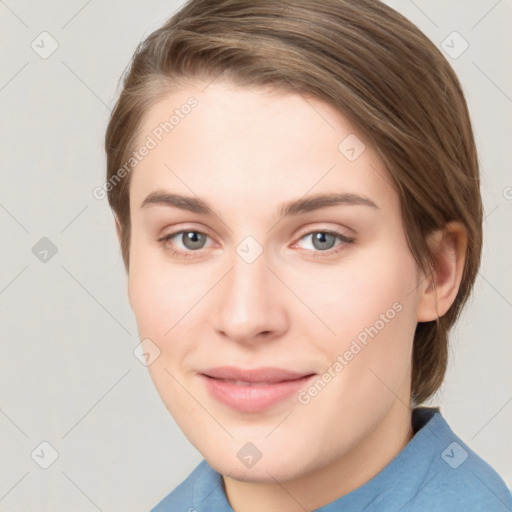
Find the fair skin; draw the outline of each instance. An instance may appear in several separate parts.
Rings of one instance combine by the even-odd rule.
[[[465,232],[459,223],[451,223],[428,240],[436,254],[435,274],[423,275],[408,248],[401,220],[399,198],[384,167],[369,144],[359,157],[350,162],[337,147],[351,133],[364,140],[336,110],[319,100],[285,92],[239,87],[226,82],[209,84],[194,83],[173,92],[149,111],[142,124],[140,141],[192,95],[199,103],[132,171],[130,190],[131,233],[128,293],[137,320],[140,340],[148,338],[160,349],[160,355],[148,368],[161,398],[185,434],[215,470],[224,475],[224,489],[235,512],[269,511],[294,512],[319,508],[365,483],[394,458],[411,438],[410,386],[412,341],[417,322],[432,320],[446,312],[456,296],[464,264]],[[273,366],[306,376],[300,391],[306,391],[331,367],[331,379],[319,393],[311,391],[308,402],[298,400],[298,391],[268,406],[252,408],[250,395],[240,409],[219,400],[208,387],[207,369],[229,366],[247,370]],[[280,218],[278,210],[282,203],[333,192],[350,194],[360,199]],[[179,209],[160,198],[141,206],[147,196],[156,192],[187,196],[207,202],[215,215]],[[354,339],[372,325],[375,335],[338,371],[332,365],[349,349]],[[250,441],[262,455],[250,468],[236,454]],[[250,263],[240,255],[258,250],[263,252]],[[237,248],[247,236],[253,237],[241,253]],[[190,259],[172,254],[171,249],[191,255]]]

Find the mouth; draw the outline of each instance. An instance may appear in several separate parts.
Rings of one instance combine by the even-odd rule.
[[[317,374],[311,373],[299,373],[284,369],[270,367],[250,369],[242,369],[234,367],[220,367],[206,370],[199,374],[211,396],[220,403],[240,412],[254,413],[261,412],[287,400],[300,391]]]

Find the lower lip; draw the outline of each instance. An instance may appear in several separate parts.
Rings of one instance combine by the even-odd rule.
[[[289,398],[300,391],[314,376],[310,375],[296,380],[289,380],[277,383],[258,385],[236,385],[234,383],[201,375],[210,394],[219,402],[241,412],[245,412],[254,413],[263,411]]]

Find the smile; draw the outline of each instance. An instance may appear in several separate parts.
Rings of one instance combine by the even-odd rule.
[[[199,374],[205,385],[210,396],[220,403],[240,412],[254,413],[261,412],[292,397],[313,378],[315,374],[309,373],[305,374],[277,368],[259,368],[246,370],[233,367],[222,367],[206,370]]]

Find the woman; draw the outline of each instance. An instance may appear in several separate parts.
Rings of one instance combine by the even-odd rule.
[[[448,334],[471,291],[480,262],[482,213],[477,156],[467,106],[457,78],[444,57],[414,25],[377,0],[258,1],[228,0],[192,0],[143,42],[136,51],[106,133],[107,188],[128,275],[128,293],[150,373],[161,398],[189,440],[206,458],[193,473],[152,510],[229,511],[510,510],[512,499],[501,478],[452,431],[437,408],[420,407],[440,387],[446,369]]]

